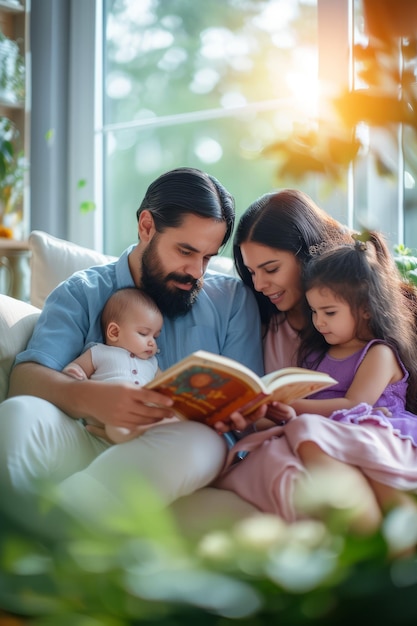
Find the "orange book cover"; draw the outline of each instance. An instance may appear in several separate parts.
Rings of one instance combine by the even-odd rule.
[[[233,411],[237,410],[246,415],[265,402],[275,400],[289,403],[298,398],[304,397],[337,382],[326,374],[301,368],[287,368],[262,377],[258,376],[248,368],[229,358],[200,350],[190,355],[158,376],[145,386],[173,398],[174,409],[180,417],[212,425],[217,422],[226,420]]]

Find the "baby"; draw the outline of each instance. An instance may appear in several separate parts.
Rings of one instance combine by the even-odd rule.
[[[95,344],[64,368],[63,372],[79,380],[90,379],[105,381],[124,380],[130,381],[137,385],[144,385],[152,380],[160,372],[156,356],[158,351],[156,340],[160,333],[163,323],[163,317],[159,309],[151,297],[143,291],[135,287],[119,289],[108,299],[103,309],[101,319],[104,340],[105,344]],[[104,427],[108,438],[116,444],[135,438],[155,424],[145,426],[139,426],[132,429],[108,425]],[[177,419],[173,418],[159,421],[156,425]]]

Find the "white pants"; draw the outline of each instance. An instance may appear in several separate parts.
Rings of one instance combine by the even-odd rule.
[[[4,401],[0,406],[0,475],[1,505],[8,516],[35,532],[54,534],[54,528],[47,527],[59,524],[59,519],[49,518],[39,511],[39,486],[52,483],[57,490],[59,502],[72,514],[82,516],[86,522],[100,520],[109,511],[128,505],[134,494],[136,479],[139,499],[143,482],[152,487],[161,505],[167,506],[180,498],[182,503],[178,510],[186,510],[188,515],[192,515],[192,494],[210,483],[218,474],[224,465],[227,449],[224,438],[208,427],[195,422],[180,422],[154,427],[138,438],[119,445],[112,445],[90,434],[80,422],[70,418],[50,403],[35,397],[19,396]],[[250,514],[254,509],[228,492],[209,489],[208,505],[213,515],[213,503],[219,498],[218,509],[236,509],[236,516]],[[200,493],[195,501],[200,515],[203,500]]]

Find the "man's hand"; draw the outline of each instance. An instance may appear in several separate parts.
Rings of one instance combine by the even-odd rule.
[[[67,375],[34,363],[24,363],[14,368],[9,389],[9,396],[18,395],[31,395],[49,401],[71,417],[77,419],[84,418],[88,422],[95,420],[104,425],[108,424],[132,429],[138,426],[150,425],[175,415],[172,409],[172,400],[160,393],[137,386],[129,382],[114,382],[83,380],[77,380]]]
[[[173,402],[163,394],[137,386],[129,382],[84,381],[81,389],[81,382],[78,401],[79,407],[77,411],[85,411],[83,416],[88,422],[92,418],[102,424],[133,429],[138,426],[145,426],[154,424],[165,418],[171,418],[175,415],[171,408]]]

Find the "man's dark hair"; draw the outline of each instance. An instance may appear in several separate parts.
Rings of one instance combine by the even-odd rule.
[[[223,246],[229,239],[233,230],[235,217],[235,205],[233,197],[215,177],[195,168],[184,167],[172,170],[163,174],[150,184],[143,200],[136,213],[138,220],[142,210],[148,210],[152,215],[157,232],[161,233],[167,228],[179,227],[188,213],[205,218],[210,218],[226,224],[226,233],[222,243]]]

